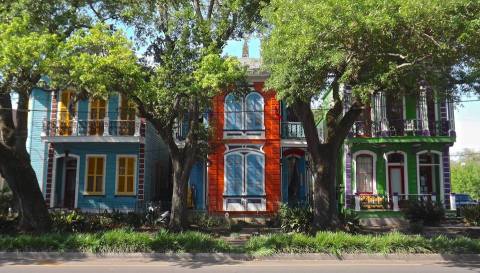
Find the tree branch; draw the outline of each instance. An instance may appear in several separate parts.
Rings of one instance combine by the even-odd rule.
[[[210,0],[207,13],[207,19],[211,19],[213,12],[213,10],[215,3],[216,0]]]
[[[200,0],[192,0],[193,2],[194,7],[196,15],[198,19],[203,20],[203,16],[201,10],[201,5],[199,1]]]

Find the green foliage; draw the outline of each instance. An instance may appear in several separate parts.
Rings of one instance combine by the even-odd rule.
[[[8,236],[0,236],[0,251],[76,251],[98,253],[149,252],[228,252],[232,250],[231,246],[223,241],[216,239],[209,235],[196,232],[173,233],[163,230],[155,235],[148,233],[136,232],[126,229],[117,229],[101,233],[85,234],[47,234],[39,236],[28,235]]]
[[[285,232],[290,232],[307,233],[311,231],[313,218],[313,213],[311,207],[299,205],[291,207],[285,204],[282,204],[279,210],[278,215],[280,221],[280,225],[281,229]]]
[[[432,202],[424,201],[415,202],[417,201],[410,201],[408,205],[404,212],[407,219],[411,222],[422,222],[426,225],[430,226],[431,225],[437,225],[440,221],[444,219],[445,215],[445,211],[442,206]]]
[[[460,215],[464,216],[465,221],[471,225],[478,226],[480,226],[480,205],[471,205],[469,206],[463,206],[460,208],[458,208]]]
[[[210,215],[207,213],[195,213],[190,215],[189,220],[190,223],[199,227],[203,230],[208,230],[214,228],[230,228],[230,222],[223,216],[214,215]]]
[[[340,214],[340,220],[342,224],[344,230],[351,233],[356,233],[360,231],[360,217],[358,213],[353,210],[349,209],[344,209]]]
[[[389,233],[385,235],[356,235],[340,232],[335,233],[331,232],[320,232],[315,236],[310,236],[302,234],[280,234],[252,237],[247,243],[245,247],[245,251],[255,254],[294,253],[325,253],[337,255],[348,253],[380,253],[384,254],[393,253],[480,253],[480,240],[461,237],[452,239],[441,236],[430,239],[419,236],[409,235],[405,235],[398,233]]]
[[[466,149],[462,153],[467,156],[459,157],[457,161],[452,162],[451,166],[452,192],[459,193],[465,193],[470,195],[474,199],[480,199],[480,158],[477,156],[475,156],[475,151]]]
[[[117,211],[100,213],[83,213],[75,211],[67,212],[62,211],[58,212],[55,212],[51,214],[53,228],[55,232],[62,233],[73,233],[92,232],[96,232],[122,228],[130,228],[132,229],[141,227],[144,223],[144,218],[142,214],[134,213],[135,212],[122,213]]]

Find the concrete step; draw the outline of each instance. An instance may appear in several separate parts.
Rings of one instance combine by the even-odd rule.
[[[368,218],[360,219],[360,225],[366,227],[399,227],[408,226],[409,224],[408,220],[402,218],[394,217],[386,217],[384,218]]]

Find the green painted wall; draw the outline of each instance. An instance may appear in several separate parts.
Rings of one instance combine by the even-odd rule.
[[[413,147],[411,143],[390,143],[381,145],[374,145],[366,143],[362,143],[360,144],[352,144],[351,150],[353,155],[355,153],[362,150],[370,151],[376,154],[377,158],[376,165],[376,185],[378,194],[384,194],[386,190],[386,170],[384,154],[394,151],[401,151],[405,153],[407,158],[407,174],[408,194],[418,194],[417,181],[417,163],[416,154],[421,151],[428,150],[441,152],[445,144],[441,143],[422,143],[420,147]],[[435,192],[440,193],[440,177],[438,177],[435,182],[436,186]],[[352,190],[354,185],[355,166],[352,163]],[[343,166],[340,170],[345,171]]]

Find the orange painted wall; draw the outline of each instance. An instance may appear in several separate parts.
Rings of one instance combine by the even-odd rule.
[[[263,82],[258,82],[254,84],[254,89],[258,92],[263,95],[265,104],[264,112],[265,130],[265,139],[223,139],[224,117],[224,99],[226,94],[215,96],[213,104],[212,115],[210,118],[210,123],[213,129],[213,133],[210,142],[211,151],[209,155],[208,180],[208,211],[211,213],[223,213],[224,172],[224,153],[226,149],[225,145],[231,143],[254,144],[264,144],[263,148],[265,153],[265,186],[267,206],[267,214],[275,213],[278,209],[281,196],[281,168],[280,161],[281,157],[280,153],[281,149],[280,120],[280,104],[275,98],[275,91],[263,92]],[[249,212],[240,212],[244,214]]]

